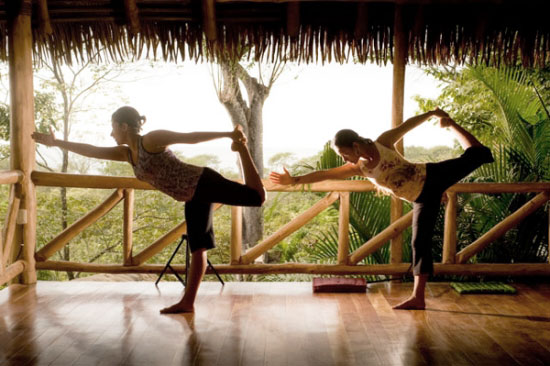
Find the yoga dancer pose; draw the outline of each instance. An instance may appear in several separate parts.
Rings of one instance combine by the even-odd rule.
[[[49,134],[34,132],[32,136],[37,142],[49,146],[56,146],[84,156],[102,159],[130,162],[137,178],[146,182],[179,201],[185,201],[185,213],[188,241],[192,254],[191,264],[184,295],[178,303],[161,310],[161,313],[170,313],[193,312],[195,299],[207,265],[206,250],[214,248],[215,244],[212,219],[212,203],[221,203],[242,206],[261,206],[265,199],[265,191],[260,177],[252,160],[246,144],[246,137],[239,127],[230,132],[203,132],[181,133],[164,130],[156,130],[143,135],[138,134],[145,119],[133,107],[124,106],[112,114],[112,135],[118,146],[114,147],[101,147],[56,139],[52,130]],[[239,153],[244,174],[244,185],[226,179],[212,169],[190,165],[180,161],[167,146],[178,143],[193,144],[226,137],[233,140],[231,149]]]
[[[281,173],[272,172],[269,177],[274,183],[287,185],[310,183],[330,179],[341,179],[353,176],[366,176],[384,191],[388,191],[395,196],[413,203],[412,239],[414,286],[412,294],[409,298],[394,307],[396,309],[425,309],[425,285],[429,275],[433,272],[432,243],[433,232],[442,196],[445,190],[485,163],[493,162],[493,157],[489,149],[481,144],[475,137],[461,127],[440,108],[411,118],[399,126],[383,133],[374,141],[360,136],[352,130],[341,130],[335,135],[334,144],[347,164],[336,168],[311,173],[301,176],[291,176],[286,169]],[[396,150],[394,146],[406,133],[432,117],[439,118],[440,127],[450,129],[457,137],[465,152],[459,158],[426,164],[412,163],[404,159]]]

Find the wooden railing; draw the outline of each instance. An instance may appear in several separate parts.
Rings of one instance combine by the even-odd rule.
[[[245,253],[241,253],[242,235],[241,207],[232,207],[231,252],[231,263],[216,265],[217,272],[239,274],[284,274],[288,273],[397,275],[405,273],[410,268],[408,263],[373,265],[359,265],[361,261],[408,228],[412,221],[412,211],[401,217],[353,252],[349,254],[349,193],[371,191],[375,188],[367,181],[326,181],[309,185],[305,189],[314,192],[327,192],[326,196],[304,212]],[[160,273],[164,264],[143,264],[149,259],[172,243],[186,231],[186,225],[184,221],[137,255],[132,255],[132,239],[133,195],[134,189],[154,189],[149,185],[134,178],[76,175],[53,173],[33,172],[32,179],[37,186],[53,186],[116,189],[110,197],[53,239],[36,253],[36,268],[47,270],[116,273]],[[442,263],[435,263],[435,274],[484,275],[550,275],[550,263],[488,264],[467,264],[469,259],[544,204],[550,199],[550,183],[466,183],[453,185],[447,192],[449,199],[446,206],[443,257]],[[314,264],[302,263],[268,264],[254,263],[257,258],[304,225],[336,201],[340,202],[337,264]],[[480,193],[491,194],[504,192],[515,193],[541,192],[526,204],[461,251],[456,253],[456,225],[457,193]],[[83,230],[108,212],[124,199],[124,239],[123,252],[124,264],[91,264],[47,260]],[[304,190],[302,186],[278,186],[265,181],[267,191],[290,192],[299,192]],[[184,266],[174,265],[175,270],[184,271]]]
[[[5,220],[0,237],[0,285],[3,285],[22,273],[25,269],[27,264],[24,260],[16,260],[9,264],[12,253],[13,243],[20,204],[20,189],[19,185],[22,181],[23,177],[23,172],[12,170],[14,171],[0,171],[0,184],[10,184],[9,197],[9,202]]]

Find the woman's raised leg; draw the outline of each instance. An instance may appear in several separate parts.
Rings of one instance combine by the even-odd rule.
[[[262,204],[265,200],[265,195],[266,195],[262,180],[258,173],[257,169],[253,161],[247,146],[246,147],[246,142],[234,141],[231,147],[233,151],[237,151],[239,153],[243,171],[245,183],[247,186],[257,191],[261,198]]]

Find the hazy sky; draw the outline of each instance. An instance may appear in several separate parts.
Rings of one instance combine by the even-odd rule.
[[[273,87],[264,107],[264,138],[265,164],[273,154],[280,152],[291,152],[300,157],[310,156],[321,150],[325,142],[331,139],[336,131],[343,128],[352,128],[365,137],[375,138],[391,125],[391,102],[392,68],[373,65],[290,65]],[[148,118],[143,133],[156,129],[168,129],[180,131],[217,131],[231,129],[231,122],[223,106],[218,102],[208,64],[197,64],[190,62],[178,65],[158,65],[144,72],[142,80],[116,84],[126,101],[109,98],[108,102],[97,102],[117,105],[130,104]],[[417,112],[417,106],[411,96],[436,97],[439,93],[436,82],[415,67],[409,66],[406,73],[405,118],[412,116]],[[452,135],[428,122],[406,136],[405,145],[433,146],[438,145],[452,145]],[[187,156],[208,153],[219,155],[224,166],[234,167],[235,155],[229,149],[229,139],[193,145],[173,147]],[[73,139],[91,138],[100,145],[111,145],[110,132],[110,110],[103,115],[99,114],[93,125],[87,124],[76,129]],[[92,125],[96,133],[89,133]],[[254,74],[258,69],[251,69]]]

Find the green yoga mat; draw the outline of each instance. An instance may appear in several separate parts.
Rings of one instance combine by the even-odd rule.
[[[514,294],[517,292],[515,288],[511,286],[504,283],[498,282],[487,282],[483,283],[465,282],[451,282],[451,287],[459,293],[462,294],[482,294]]]

